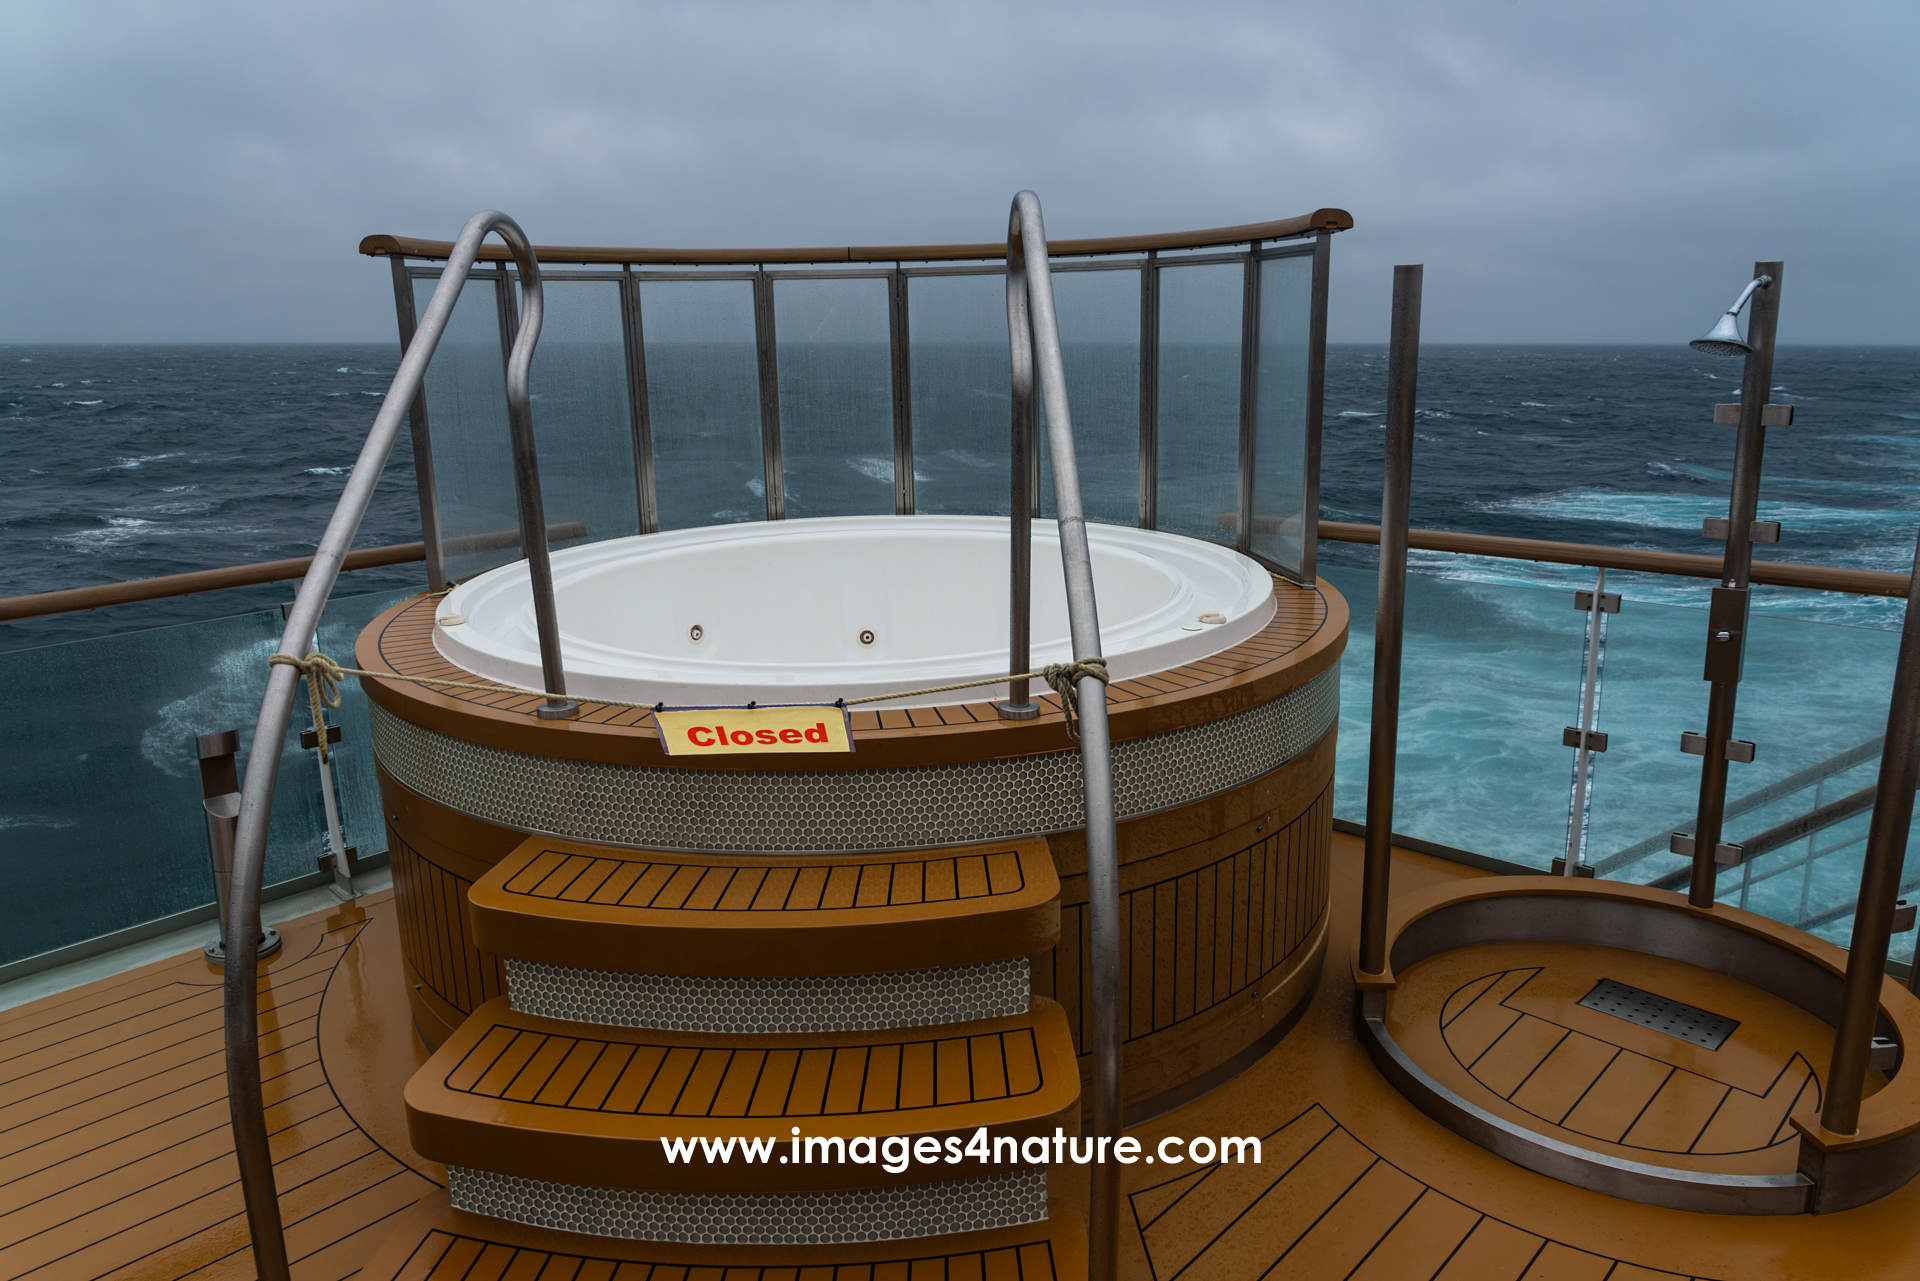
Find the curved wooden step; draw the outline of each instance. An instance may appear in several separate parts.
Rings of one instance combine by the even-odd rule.
[[[868,1243],[809,1246],[727,1246],[662,1244],[584,1236],[506,1222],[453,1209],[444,1192],[434,1192],[415,1205],[358,1274],[360,1281],[523,1281],[557,1278],[587,1281],[683,1281],[687,1278],[724,1278],[728,1281],[876,1281],[888,1278],[973,1278],[977,1281],[1084,1281],[1087,1275],[1085,1230],[1077,1212],[1055,1202],[1047,1220],[1017,1227],[943,1236]]]
[[[411,1140],[417,1153],[449,1165],[536,1181],[595,1188],[739,1194],[898,1186],[1008,1172],[1013,1164],[912,1164],[898,1174],[873,1164],[784,1161],[795,1127],[805,1136],[970,1138],[981,1126],[994,1138],[1077,1133],[1080,1078],[1064,1012],[1044,997],[1017,1016],[913,1030],[745,1035],[629,1029],[559,1021],[513,1010],[504,997],[479,1008],[409,1081],[405,1098]],[[669,1161],[663,1139],[774,1139],[774,1154],[764,1161]]]
[[[469,898],[477,947],[500,956],[587,970],[683,975],[794,976],[882,973],[958,966],[1027,956],[1052,947],[1060,935],[1059,879],[1044,838],[903,853],[808,856],[711,855],[626,849],[543,836],[529,839],[472,886]]]

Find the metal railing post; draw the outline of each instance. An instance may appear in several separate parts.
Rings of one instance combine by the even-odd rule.
[[[1322,442],[1331,233],[1322,230],[1315,235],[1310,296],[1306,418],[1306,445],[1303,476],[1303,517],[1300,580],[1311,587],[1317,579],[1318,516],[1320,503]]]
[[[1756,516],[1765,434],[1762,416],[1769,399],[1782,265],[1779,261],[1755,263],[1754,279],[1766,278],[1768,283],[1754,292],[1747,339],[1752,349],[1745,358],[1739,426],[1721,585],[1713,590],[1703,677],[1711,682],[1688,896],[1691,906],[1712,908],[1720,857],[1727,853],[1737,858],[1739,850],[1722,842],[1728,767],[1727,742],[1732,738],[1737,690],[1743,664],[1752,557],[1751,529]]]
[[[225,939],[231,876],[241,794],[237,767],[238,731],[230,730],[195,738],[217,909],[217,926],[221,934],[202,948],[206,961],[217,966],[225,965]],[[269,927],[261,929],[256,955],[264,957],[279,951],[282,941],[277,931]]]
[[[1588,612],[1584,674],[1570,811],[1568,839],[1563,859],[1559,860],[1562,874],[1569,877],[1593,874],[1585,865],[1593,770],[1593,739],[1601,676],[1601,657],[1605,627],[1606,569],[1599,568]]]
[[[1038,198],[1029,190],[1016,194],[1010,214],[1008,257],[1010,323],[1024,318],[1026,328],[1014,327],[1011,333],[1016,386],[1021,376],[1023,344],[1029,389],[1036,366],[1044,406],[1074,663],[1102,658],[1095,592],[1044,229]],[[1118,858],[1112,765],[1105,682],[1096,675],[1079,675],[1076,680],[1086,824],[1090,973],[1087,1046],[1092,1056],[1091,1134],[1095,1139],[1121,1136],[1122,1061]],[[1090,1168],[1089,1275],[1097,1281],[1108,1281],[1116,1275],[1119,1219],[1119,1164],[1097,1160]],[[1016,277],[1024,282],[1019,299],[1014,292]]]
[[[1850,941],[1841,1015],[1837,1024],[1821,1125],[1836,1134],[1856,1133],[1885,972],[1887,952],[1920,773],[1920,744],[1916,744],[1916,728],[1920,728],[1920,545],[1916,543],[1914,586],[1910,586]],[[1902,1047],[1909,1055],[1920,1047]]]
[[[1009,641],[1009,673],[1023,673],[1031,670],[1030,640],[1031,620],[1031,536],[1035,442],[1033,424],[1034,357],[1028,283],[1024,272],[1015,267],[1020,249],[1017,213],[1008,240],[1006,290],[1011,366]],[[1002,720],[1026,720],[1037,718],[1041,709],[1030,697],[1030,682],[1024,677],[1010,681],[1008,698],[995,706]]]
[[[278,770],[301,672],[291,665],[271,665],[241,794],[224,933],[228,945],[224,981],[224,1018],[229,1099],[237,1160],[259,1281],[289,1281],[289,1266],[265,1118],[258,1041],[258,971],[261,897],[266,840]],[[513,252],[529,295],[527,311],[508,363],[507,385],[517,453],[532,446],[527,377],[541,319],[538,272],[528,240],[513,219],[495,211],[481,211],[464,225],[327,525],[288,615],[278,649],[296,657],[309,652],[323,609],[408,412],[423,388],[425,371],[441,339],[486,234],[496,231]],[[523,544],[545,564],[545,526],[542,520],[523,532]],[[553,606],[549,575],[544,600],[536,577],[534,606],[551,621]],[[548,637],[558,629],[541,628],[544,667],[548,656]],[[528,468],[526,477],[537,481],[537,469]]]
[[[657,494],[651,428],[651,411],[647,381],[643,311],[640,287],[630,264],[623,264],[620,283],[621,313],[636,494],[637,526],[641,534],[652,534],[659,530]]]
[[[445,569],[432,455],[430,428],[423,383],[409,407],[411,441],[429,590],[442,591],[449,585]],[[390,258],[402,357],[407,353],[417,329],[417,315],[411,275],[404,256],[396,254]]]
[[[1261,277],[1260,241],[1250,241],[1243,269],[1240,339],[1239,404],[1238,422],[1235,548],[1242,554],[1252,554],[1257,454],[1259,343]]]
[[[889,308],[889,343],[892,413],[895,507],[895,515],[913,515],[916,508],[912,422],[911,364],[908,279],[898,262],[887,276]]]
[[[1139,406],[1138,525],[1145,530],[1157,528],[1158,430],[1158,367],[1159,271],[1157,250],[1149,250],[1141,269],[1141,292]]]
[[[777,341],[774,284],[761,263],[752,280],[755,327],[756,360],[761,430],[765,519],[770,521],[785,519],[784,470],[778,378]]]
[[[1423,274],[1421,264],[1395,267],[1391,320],[1380,553],[1379,563],[1359,954],[1360,970],[1372,974],[1384,973],[1387,912],[1390,893],[1391,854],[1413,440]]]

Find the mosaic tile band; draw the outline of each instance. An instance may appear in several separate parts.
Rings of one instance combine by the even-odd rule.
[[[946,765],[846,771],[743,771],[652,768],[546,758],[468,742],[405,722],[375,704],[370,707],[375,757],[396,780],[428,799],[483,820],[523,831],[662,850],[819,852],[924,848],[1072,830],[1085,825],[1079,753],[1075,751]],[[1188,804],[1256,779],[1313,747],[1338,720],[1339,664],[1269,703],[1207,724],[1114,745],[1117,814],[1124,819]]]
[[[556,1019],[621,1027],[741,1034],[872,1030],[930,1026],[1017,1015],[1027,1012],[1030,1000],[1029,959],[1023,958],[958,967],[887,974],[810,977],[730,977],[639,974],[589,970],[504,958],[511,1005],[516,1010]]]
[[[564,1185],[448,1165],[450,1201],[457,1209],[538,1227],[626,1239],[695,1244],[833,1244],[925,1237],[1020,1225],[1047,1219],[1045,1168],[1027,1168],[982,1177],[923,1184],[833,1192],[745,1195],[643,1192]]]

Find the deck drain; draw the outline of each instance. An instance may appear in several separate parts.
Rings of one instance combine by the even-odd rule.
[[[1578,1002],[1581,1006],[1614,1016],[1717,1051],[1739,1025],[1738,1021],[1608,979],[1602,979],[1589,994]]]

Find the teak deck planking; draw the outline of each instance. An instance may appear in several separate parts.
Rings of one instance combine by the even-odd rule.
[[[246,1278],[254,1276],[232,1145],[226,1089],[220,972],[195,953],[16,1008],[0,1017],[0,1275],[7,1278],[142,1277]],[[388,982],[398,950],[384,893],[323,918],[314,915],[283,927],[284,949],[261,964],[260,1035],[268,1124],[288,1245],[300,1281],[350,1276],[392,1229],[392,1219],[437,1185],[385,1146],[344,1107],[331,1076],[367,1068],[331,1052],[321,1018],[348,954],[380,956]],[[413,1062],[372,1066],[396,1090]],[[404,1016],[404,1001],[388,999],[386,1014]]]
[[[767,857],[626,850],[544,836],[530,838],[478,880],[467,894],[475,943],[484,953],[581,969],[647,973],[670,954],[680,975],[858,974],[975,964],[1029,956],[1052,947],[1059,934],[1059,882],[1045,839],[1025,839],[918,852]]]
[[[1308,1014],[1278,1047],[1231,1084],[1131,1132],[1151,1151],[1164,1135],[1264,1135],[1263,1163],[1186,1169],[1136,1164],[1125,1171],[1121,1274],[1130,1281],[1231,1281],[1244,1277],[1641,1281],[1912,1277],[1920,1272],[1920,1185],[1839,1215],[1757,1219],[1678,1212],[1616,1200],[1514,1168],[1427,1120],[1377,1075],[1352,1032],[1352,999],[1342,971],[1330,965]],[[252,1275],[227,1126],[217,973],[194,953],[0,1013],[0,1278],[63,1281],[84,1278],[244,1278]],[[1035,1277],[1015,1254],[936,1260],[897,1242],[838,1269],[700,1269],[684,1248],[573,1237],[575,1254],[526,1246],[528,1230],[474,1218],[428,1242],[443,1172],[407,1148],[400,1090],[425,1055],[407,1027],[394,909],[384,894],[347,909],[286,924],[287,950],[264,964],[262,1037],[280,1189],[296,1281],[344,1281],[399,1229],[428,1225],[404,1243],[410,1279],[564,1281],[812,1280],[855,1281]],[[1333,865],[1333,954],[1346,949],[1357,907],[1358,840],[1336,835]],[[1397,888],[1410,889],[1477,872],[1401,850],[1393,861]],[[1446,980],[1432,1005],[1485,975],[1553,964],[1539,948]],[[1070,1204],[1084,1199],[1085,1171],[1067,1168],[1050,1175],[1051,1195]],[[1748,1022],[1754,1015],[1696,993],[1694,1003]],[[1609,977],[1660,992],[1657,979],[1609,970]],[[1615,1019],[1637,1053],[1640,1028]]]

